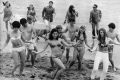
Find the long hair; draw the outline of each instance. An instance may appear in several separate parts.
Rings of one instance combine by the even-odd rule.
[[[75,15],[72,13],[75,12],[74,7],[75,6],[71,5],[69,6],[69,10],[68,10],[71,15]]]
[[[85,30],[84,31],[83,33],[79,30],[77,37],[76,36],[76,41],[78,41],[81,35],[82,33],[85,41],[86,38],[86,35]],[[84,28],[86,27],[82,26],[79,28],[83,29],[86,29]]]
[[[107,34],[106,36],[106,30],[104,28],[100,28],[102,29],[99,29],[98,34],[98,38],[99,44],[103,44],[106,45],[106,40],[105,42],[106,38]],[[103,38],[100,34],[100,32],[103,31],[104,35]]]
[[[3,6],[4,6],[9,2],[7,1],[5,2],[3,2]],[[9,4],[9,8],[11,6],[10,2]]]
[[[53,28],[50,33],[49,36],[49,40],[53,40],[54,38],[53,37],[53,33],[56,32],[58,33],[58,30],[55,28]],[[56,40],[58,40],[59,37],[57,36]]]

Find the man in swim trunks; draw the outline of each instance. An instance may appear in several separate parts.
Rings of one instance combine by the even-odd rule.
[[[28,52],[27,55],[27,61],[28,61],[30,56],[31,56],[31,60],[32,66],[34,66],[35,58],[36,58],[36,54],[32,52],[32,51],[36,49],[37,51],[35,43],[35,40],[33,40],[34,35],[33,37],[35,30],[34,31],[33,26],[28,24],[26,19],[24,18],[23,17],[20,21],[20,22],[22,26],[21,25],[21,30],[22,34],[21,32],[21,37],[25,44]]]

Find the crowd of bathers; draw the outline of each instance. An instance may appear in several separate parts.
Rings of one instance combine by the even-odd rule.
[[[79,27],[75,25],[76,23],[76,18],[79,16],[77,11],[75,10],[74,5],[70,5],[68,10],[66,14],[65,21],[63,21],[63,23],[68,25],[64,31],[62,25],[58,25],[54,28],[51,27],[51,25],[54,20],[55,14],[56,14],[55,9],[54,7],[53,9],[53,1],[49,1],[49,5],[48,6],[43,8],[42,15],[42,17],[45,23],[46,27],[45,29],[35,29],[34,26],[36,25],[34,25],[37,20],[36,18],[36,14],[34,6],[31,3],[29,7],[28,6],[27,16],[26,18],[22,18],[18,21],[16,21],[10,22],[11,17],[12,17],[11,5],[8,1],[2,3],[5,7],[3,11],[4,15],[3,20],[4,21],[6,25],[7,35],[7,39],[1,50],[2,52],[9,42],[10,40],[12,44],[12,57],[14,61],[14,68],[11,73],[12,77],[16,75],[14,73],[18,67],[20,70],[18,75],[23,77],[24,66],[25,68],[25,63],[31,61],[31,65],[32,69],[35,65],[36,61],[36,57],[38,54],[42,54],[47,50],[48,46],[50,47],[51,51],[51,55],[49,56],[51,67],[55,69],[51,77],[54,80],[59,80],[60,78],[61,73],[62,73],[67,69],[71,69],[71,68],[78,60],[77,65],[78,65],[76,69],[80,71],[84,68],[82,64],[83,62],[83,57],[85,53],[86,47],[87,46],[88,47],[88,51],[92,53],[96,53],[94,61],[93,69],[91,74],[90,79],[93,80],[96,78],[96,74],[98,70],[100,63],[103,62],[103,71],[102,71],[100,76],[100,80],[104,80],[106,76],[107,70],[108,72],[109,62],[110,62],[112,66],[113,71],[116,71],[113,60],[112,61],[113,51],[114,45],[120,45],[120,43],[115,42],[114,40],[116,39],[120,42],[119,35],[114,31],[116,27],[114,23],[110,22],[108,26],[109,30],[107,31],[103,28],[99,28],[99,24],[102,17],[102,13],[101,10],[98,10],[98,5],[96,4],[93,5],[93,9],[90,13],[89,23],[90,22],[92,26],[92,37],[93,41],[92,45],[89,44],[87,38],[86,30],[86,26],[83,25]],[[43,38],[47,44],[42,51],[39,51],[37,47],[38,41],[39,43],[40,38]],[[66,52],[66,61],[64,62],[62,61],[63,53]],[[73,57],[71,61],[70,59],[70,52],[72,47],[73,49]],[[10,33],[8,30],[8,26],[9,22],[11,27],[12,31]],[[64,35],[68,32],[68,36]]]

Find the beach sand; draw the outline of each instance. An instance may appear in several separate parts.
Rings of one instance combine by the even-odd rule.
[[[56,10],[56,15],[55,19],[53,23],[53,27],[58,24],[62,24],[64,21],[65,16],[68,8],[70,4],[71,4],[75,5],[75,9],[78,11],[79,15],[79,16],[76,23],[78,26],[85,25],[86,27],[89,44],[92,44],[91,33],[91,26],[89,23],[89,15],[91,10],[94,3],[98,4],[98,8],[102,11],[102,19],[100,25],[100,27],[104,27],[104,28],[108,29],[107,26],[110,22],[114,22],[116,25],[116,32],[119,33],[120,27],[119,29],[120,23],[119,24],[120,18],[120,4],[119,6],[120,2],[119,0],[53,0],[54,2],[54,6]],[[49,60],[49,58],[44,56],[49,56],[50,54],[50,48],[49,48],[42,54],[40,54],[38,55],[39,63],[36,63],[36,68],[34,69],[26,67],[24,71],[25,77],[19,79],[17,78],[8,78],[10,77],[9,73],[10,73],[12,68],[14,67],[13,62],[13,61],[10,56],[11,48],[11,44],[10,42],[4,51],[4,57],[2,57],[0,58],[1,66],[2,66],[1,68],[3,75],[1,74],[0,80],[52,80],[52,79],[44,77],[43,75],[48,73],[49,72],[48,68],[50,67]],[[13,14],[17,17],[16,20],[18,20],[22,17],[24,17],[26,16],[27,8],[29,5],[29,4],[33,4],[35,7],[37,15],[37,21],[35,25],[35,28],[44,29],[45,26],[42,20],[41,15],[41,14],[43,7],[48,5],[48,0],[9,0],[12,6]],[[88,80],[90,79],[86,79],[90,76],[92,67],[86,73],[85,70],[81,71],[77,71],[76,69],[77,67],[76,63],[70,70],[66,70],[61,76],[62,80]],[[112,80],[120,80],[120,69],[119,71],[120,66],[120,62],[119,57],[120,59],[119,48],[120,48],[119,46],[115,46],[114,51],[113,59],[115,63],[115,65],[118,69],[117,72],[110,72],[108,73],[108,77],[112,78]],[[6,39],[6,31],[4,22],[2,21],[3,15],[0,14],[0,47],[3,45]],[[86,49],[86,52],[84,56],[85,61],[83,62],[85,63],[84,65],[88,67],[89,66],[89,67],[93,65],[93,62],[89,60],[94,60],[94,58],[95,54],[91,54],[91,53],[87,51],[87,47]],[[44,48],[46,44],[45,44],[44,40],[40,39],[38,46],[39,51],[43,49]],[[5,0],[0,0],[0,9],[1,11],[3,7],[2,5],[2,1],[7,1]],[[35,74],[36,75],[34,79],[29,77],[32,75],[30,74]],[[64,30],[66,26],[64,24],[63,26]],[[70,56],[71,55],[72,56],[72,48]],[[10,31],[11,31],[10,27],[9,30]],[[26,65],[29,64],[28,62]],[[18,72],[17,70],[16,74]],[[89,64],[91,65],[87,65],[88,64]]]

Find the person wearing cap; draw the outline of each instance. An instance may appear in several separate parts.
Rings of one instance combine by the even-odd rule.
[[[93,9],[90,13],[89,23],[90,22],[92,26],[92,38],[94,39],[96,36],[97,38],[99,26],[99,23],[101,20],[102,15],[101,10],[96,9],[98,8],[98,5],[96,4],[94,4]]]
[[[53,1],[49,1],[49,6],[43,8],[42,15],[43,20],[44,20],[46,27],[50,29],[51,27],[50,28],[52,21],[53,23],[53,19],[55,16],[55,8],[53,8]]]
[[[1,13],[0,11],[0,14],[4,13],[3,22],[4,20],[6,27],[7,32],[8,30],[8,23],[10,20],[13,14],[12,12],[11,3],[10,5],[9,1],[5,1],[7,2],[3,2],[3,4],[5,7]]]
[[[120,43],[119,35],[115,32],[115,29],[116,27],[114,23],[111,23],[108,25],[109,29],[107,32],[107,37],[113,40],[113,42],[116,38],[119,43]],[[116,69],[114,65],[114,63],[112,59],[113,55],[113,53],[114,43],[113,45],[110,41],[109,43],[108,50],[109,56],[109,60],[111,64],[114,71],[116,71]]]

